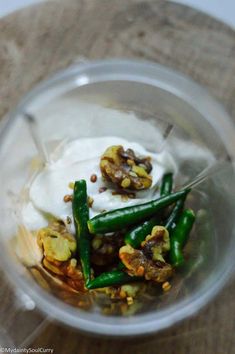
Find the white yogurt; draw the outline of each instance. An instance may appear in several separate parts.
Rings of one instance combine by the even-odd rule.
[[[62,149],[54,154],[58,158],[50,165],[45,167],[36,177],[32,183],[29,192],[29,204],[25,206],[22,213],[24,225],[30,229],[34,229],[45,226],[45,220],[40,211],[51,214],[56,217],[66,221],[68,216],[72,219],[72,207],[71,203],[65,203],[63,199],[65,194],[71,194],[72,190],[69,187],[69,183],[79,179],[85,179],[87,183],[87,194],[94,199],[93,205],[90,209],[90,218],[104,210],[109,211],[114,209],[142,203],[151,200],[153,197],[158,195],[158,186],[164,173],[169,171],[176,172],[176,167],[174,161],[169,153],[165,151],[158,154],[149,153],[145,148],[137,143],[128,141],[118,137],[100,137],[98,138],[86,138],[78,139],[64,145]],[[153,169],[151,173],[153,182],[151,188],[147,190],[136,192],[136,199],[123,200],[120,195],[113,195],[110,188],[103,193],[99,193],[99,188],[105,186],[106,184],[102,177],[99,166],[100,158],[104,151],[111,145],[122,145],[125,149],[130,148],[134,150],[137,155],[147,156],[151,156]],[[97,180],[94,184],[89,180],[92,174],[97,174]],[[73,223],[67,226],[74,232],[74,228]]]

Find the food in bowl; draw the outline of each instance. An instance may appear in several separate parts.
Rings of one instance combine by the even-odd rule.
[[[25,236],[33,238],[38,255],[38,263],[29,265],[30,272],[42,286],[67,302],[82,308],[88,308],[99,298],[109,298],[111,306],[105,308],[107,313],[115,313],[130,314],[138,310],[138,297],[148,293],[150,288],[158,288],[165,292],[171,290],[171,280],[184,263],[183,249],[189,236],[195,220],[194,211],[183,206],[190,190],[173,191],[174,177],[177,173],[177,168],[171,155],[166,151],[154,153],[148,151],[138,143],[125,140],[119,137],[80,138],[65,144],[56,153],[56,158],[53,163],[45,166],[38,172],[31,182],[28,190],[29,198],[23,211],[23,217],[34,222],[34,232]],[[25,228],[21,228],[21,236],[25,232]]]

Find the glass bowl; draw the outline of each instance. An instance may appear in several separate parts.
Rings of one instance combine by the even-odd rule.
[[[220,104],[211,97],[206,90],[181,74],[163,66],[144,61],[116,59],[109,60],[85,62],[58,73],[40,84],[23,98],[14,111],[10,112],[1,125],[0,137],[1,185],[1,208],[2,222],[0,227],[1,251],[1,265],[14,289],[19,289],[30,298],[43,313],[79,330],[94,334],[114,336],[131,336],[148,334],[165,328],[195,313],[216,295],[226,282],[234,265],[234,248],[235,180],[234,176],[235,130],[231,119]],[[202,170],[220,159],[226,160],[219,171],[193,189],[187,205],[193,207],[197,215],[196,226],[186,250],[188,261],[172,282],[172,290],[166,294],[147,297],[140,300],[140,309],[126,315],[105,315],[97,304],[85,311],[68,305],[55,296],[41,288],[29,275],[27,270],[16,257],[12,238],[17,232],[17,216],[12,211],[12,204],[17,203],[17,197],[27,182],[30,174],[32,159],[37,152],[23,116],[24,111],[33,113],[38,122],[42,136],[49,149],[55,148],[61,141],[84,137],[117,135],[132,141],[138,141],[149,150],[157,152],[164,148],[170,150],[179,169],[175,184],[180,186],[191,180]],[[164,142],[164,133],[168,126],[173,126],[173,131]],[[99,107],[106,107],[107,114],[103,115]]]

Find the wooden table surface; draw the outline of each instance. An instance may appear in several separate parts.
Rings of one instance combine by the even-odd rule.
[[[111,0],[76,0],[53,1],[27,8],[0,20],[0,117],[15,104],[21,96],[39,81],[54,72],[84,58],[92,59],[112,57],[124,57],[143,58],[169,66],[189,75],[204,86],[225,105],[230,114],[235,118],[235,32],[223,24],[197,11],[184,6],[163,1],[151,0]],[[31,344],[32,348],[43,347],[53,348],[55,354],[70,354],[74,353],[99,354],[148,354],[152,353],[183,354],[235,354],[235,282],[231,280],[219,296],[210,304],[194,317],[184,321],[178,325],[159,334],[145,338],[125,340],[90,338],[57,324],[50,323]]]

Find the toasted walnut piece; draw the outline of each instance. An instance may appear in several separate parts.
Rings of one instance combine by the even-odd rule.
[[[76,243],[75,238],[71,234],[64,230],[60,232],[51,227],[46,227],[48,228],[43,228],[38,231],[37,237],[39,246],[43,248],[44,252],[44,256],[51,260],[60,261],[65,261],[69,259],[76,250]]]
[[[129,173],[130,176],[134,177],[138,177],[138,176],[132,169]]]
[[[120,249],[119,254],[124,252],[130,254],[134,254],[135,250],[136,251],[133,247],[128,244],[124,246]]]
[[[144,276],[145,270],[144,266],[140,265],[136,270],[136,275],[141,277]]]
[[[126,299],[129,297],[133,298],[133,299],[137,297],[137,296],[140,292],[144,292],[146,288],[145,284],[143,282],[141,283],[133,283],[120,286],[116,287],[108,287],[101,289],[97,290],[103,292],[111,298],[114,299]]]
[[[119,294],[121,299],[125,299],[127,296],[126,292],[121,289]]]
[[[133,167],[132,165],[132,170],[137,176],[142,177],[148,177],[148,173],[146,171],[143,167],[141,167],[134,165]]]
[[[147,258],[143,251],[134,249],[129,244],[120,248],[119,252],[119,256],[121,260],[127,269],[130,275],[139,276],[144,276],[146,280],[152,280],[156,282],[160,282],[160,283],[164,282],[172,275],[173,271],[172,267],[164,261],[154,261],[151,259]]]
[[[126,177],[126,178],[123,179],[121,183],[121,186],[124,188],[128,188],[130,185],[131,184],[131,180],[130,179]]]
[[[136,156],[134,151],[132,149],[128,149],[125,151],[121,152],[121,156],[129,161],[130,162],[126,162],[131,165],[130,161],[133,161],[134,163],[135,164],[144,167],[149,174],[152,170],[151,159],[150,157],[140,157]]]
[[[55,274],[59,275],[63,275],[62,269],[61,271],[60,268],[56,265],[51,262],[49,262],[45,257],[43,260],[43,266],[50,271]]]
[[[74,279],[83,279],[82,271],[81,270],[79,266],[78,268],[77,261],[75,258],[73,258],[68,261],[68,262],[63,268],[63,272],[68,276]]]
[[[83,276],[80,264],[77,264],[77,260],[75,258],[71,258],[69,261],[63,262],[53,261],[49,260],[46,258],[43,259],[43,264],[47,269],[56,274],[61,275],[65,275],[65,276],[73,279],[74,280],[83,280]]]
[[[67,231],[64,221],[60,220],[61,219],[57,219],[55,220],[51,220],[53,221],[49,223],[48,227],[55,231],[56,231],[62,234],[66,234],[67,232]]]
[[[81,267],[80,263],[79,265],[76,259],[72,258],[68,261],[62,262],[50,260],[48,258],[44,257],[43,262],[43,266],[52,273],[56,277],[60,276],[59,277],[60,280],[65,284],[69,285],[69,287],[75,289],[73,290],[85,292],[86,290],[84,286],[84,282],[83,275],[81,268]]]
[[[130,284],[122,285],[121,287],[121,291],[124,292],[125,292],[126,296],[124,297],[128,297],[129,296],[133,298],[136,297],[136,296],[139,292],[141,290],[142,284],[141,284],[135,283],[137,284]]]
[[[127,164],[130,166],[135,166],[135,164],[134,160],[128,159],[127,160]]]
[[[100,162],[100,167],[102,175],[107,181],[114,183],[117,187],[125,189],[136,190],[140,190],[150,188],[152,184],[152,178],[149,174],[152,168],[149,157],[141,158],[136,156],[133,150],[129,149],[125,150],[121,145],[113,146],[108,147],[102,156]]]
[[[164,260],[163,256],[166,252],[170,250],[170,243],[169,234],[166,228],[162,226],[154,226],[150,236],[149,234],[141,244],[141,246],[146,257],[150,258],[154,261],[160,261],[164,262]]]

